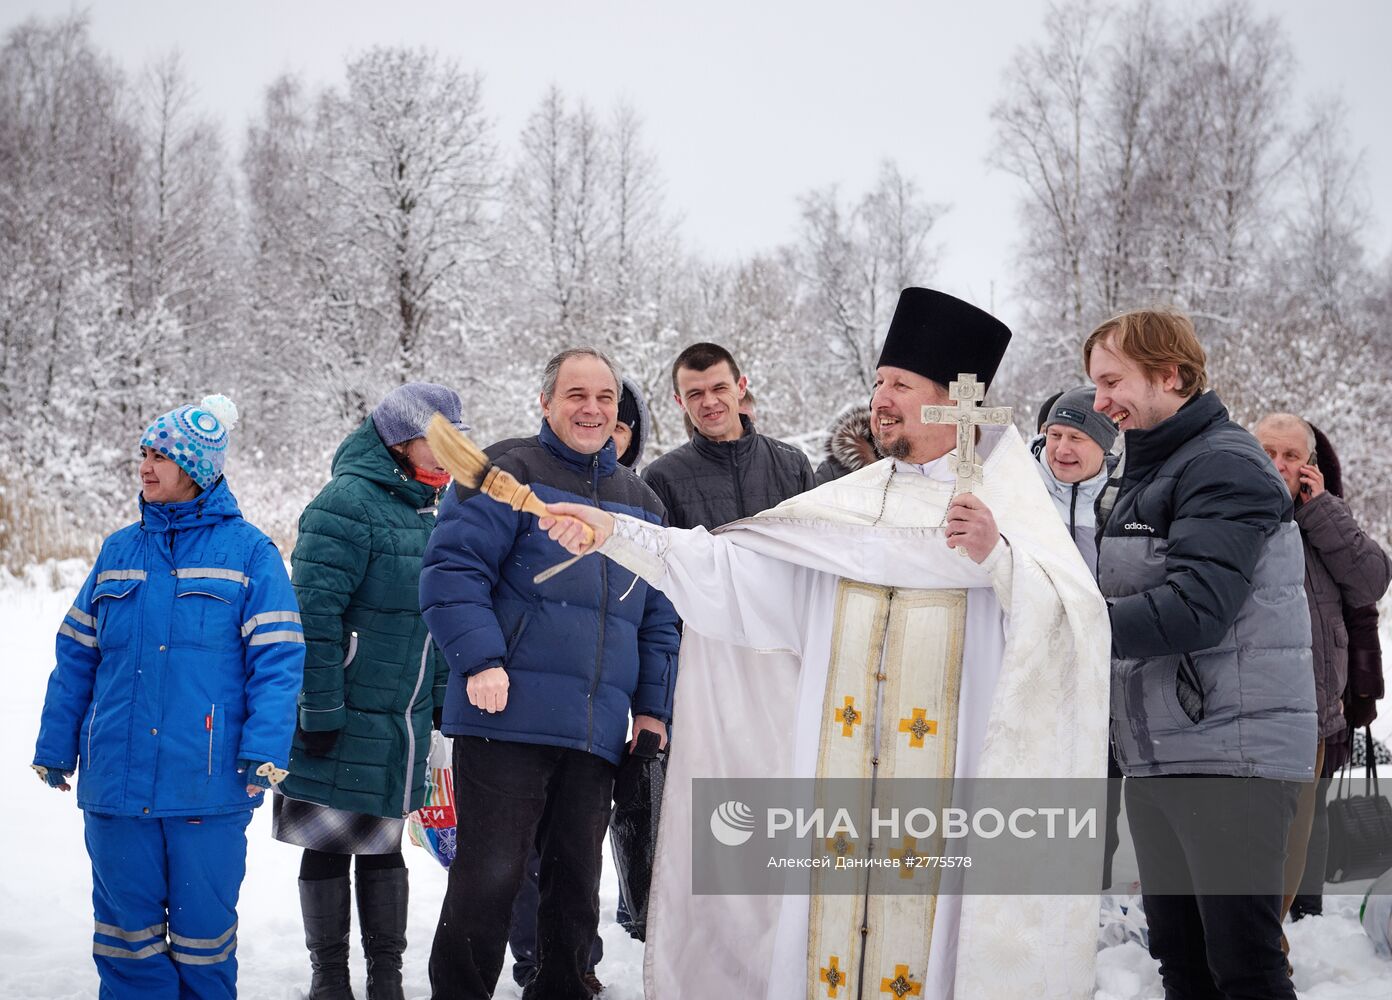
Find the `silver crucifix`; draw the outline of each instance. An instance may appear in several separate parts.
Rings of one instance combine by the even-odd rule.
[[[956,480],[955,493],[973,492],[974,488],[983,481],[982,466],[977,463],[975,453],[976,427],[983,424],[1004,425],[1012,421],[1012,407],[982,407],[977,404],[984,398],[985,388],[972,373],[961,373],[949,386],[949,396],[956,404],[946,406],[928,405],[922,406],[921,417],[924,424],[955,424],[957,428],[957,459],[955,467]]]

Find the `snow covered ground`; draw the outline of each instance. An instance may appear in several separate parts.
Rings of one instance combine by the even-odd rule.
[[[8,675],[7,698],[0,702],[0,791],[8,816],[0,835],[0,998],[62,1000],[95,997],[98,981],[91,959],[90,870],[83,845],[81,818],[72,796],[45,789],[28,769],[56,631],[87,566],[69,562],[33,568],[24,579],[0,578],[0,646]],[[261,808],[249,829],[249,861],[239,914],[240,994],[252,1000],[302,1000],[309,981],[295,886],[300,851],[270,839],[269,808]],[[1392,962],[1378,958],[1356,919],[1364,883],[1346,887],[1359,895],[1326,896],[1326,915],[1289,926],[1296,986],[1303,1000],[1386,1000],[1392,996]],[[407,996],[428,997],[427,958],[446,873],[424,852],[407,844],[406,856],[412,870],[409,945],[406,957]],[[617,886],[608,868],[600,891],[606,956],[598,971],[609,1000],[640,1000],[642,947],[613,923]],[[1108,944],[1099,955],[1096,1000],[1158,1000],[1162,994],[1155,964],[1139,943]],[[496,996],[510,1000],[521,996],[505,973]],[[355,943],[355,990],[365,996],[360,954]],[[1375,723],[1375,735],[1386,740],[1392,733],[1392,716]]]

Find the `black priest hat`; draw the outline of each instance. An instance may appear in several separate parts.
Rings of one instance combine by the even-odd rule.
[[[876,367],[890,366],[911,371],[946,386],[961,373],[972,373],[988,388],[996,373],[1012,335],[1004,323],[982,310],[950,295],[927,288],[909,287],[902,290]]]

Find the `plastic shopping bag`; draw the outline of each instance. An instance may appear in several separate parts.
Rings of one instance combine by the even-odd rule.
[[[407,828],[411,842],[427,851],[448,870],[456,854],[456,818],[451,764],[452,756],[452,740],[434,730],[428,759],[425,801],[421,808],[412,812],[408,817]]]

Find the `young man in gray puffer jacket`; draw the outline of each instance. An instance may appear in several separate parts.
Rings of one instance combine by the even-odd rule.
[[[1098,582],[1109,606],[1113,637],[1112,713],[1114,750],[1127,780],[1125,800],[1142,883],[1152,956],[1158,959],[1167,996],[1295,1000],[1281,945],[1282,866],[1301,782],[1313,782],[1317,731],[1302,547],[1289,492],[1253,436],[1230,419],[1217,394],[1206,390],[1205,355],[1187,318],[1176,313],[1137,310],[1106,321],[1089,336],[1083,362],[1097,389],[1095,407],[1126,433],[1122,461],[1099,501]]]

